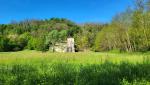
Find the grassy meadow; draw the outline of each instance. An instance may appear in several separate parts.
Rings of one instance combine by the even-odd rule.
[[[83,52],[75,53],[53,53],[47,52],[43,53],[39,51],[31,51],[25,50],[27,51],[13,52],[1,52],[0,55],[0,85],[150,85],[150,57],[149,53],[121,53],[96,53],[92,52],[82,53]]]

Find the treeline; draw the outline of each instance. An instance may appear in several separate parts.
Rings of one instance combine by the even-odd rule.
[[[55,51],[55,49],[48,49],[50,48],[54,48],[55,44],[57,43],[61,43],[67,40],[68,37],[74,37],[76,42],[75,47],[76,47],[76,51],[83,51],[88,50],[93,47],[94,47],[94,43],[95,41],[96,35],[104,26],[103,24],[99,24],[89,23],[81,25],[78,25],[71,21],[66,19],[60,18],[52,18],[48,20],[26,20],[19,22],[13,22],[10,24],[4,24],[0,25],[0,50],[1,52],[6,51],[18,51],[26,49],[32,50],[45,51],[52,50],[50,51]]]
[[[95,45],[96,51],[105,51],[114,50],[130,52],[140,51],[141,52],[149,51],[150,49],[150,0],[136,0],[134,8],[128,8],[126,11],[119,14],[114,17],[111,23],[107,26],[101,31],[97,34]]]
[[[108,51],[115,50],[121,52],[135,52],[139,51],[141,52],[150,51],[150,0],[136,0],[133,8],[127,8],[124,12],[120,13],[113,17],[112,21],[110,23],[104,24],[92,23],[88,23],[80,25],[73,22],[69,20],[65,19],[58,18],[54,18],[46,20],[26,20],[19,22],[13,22],[10,24],[1,24],[0,27],[0,51],[17,51],[25,49],[44,51],[48,51],[50,47],[52,47],[57,43],[63,42],[65,41],[67,37],[74,37],[75,39],[75,43],[76,51],[97,51],[95,52],[104,51]]]
[[[66,40],[67,37],[73,37],[75,33],[77,33],[79,29],[79,26],[72,22],[66,19],[52,18],[48,20],[26,20],[19,22],[13,22],[10,24],[1,24],[0,27],[0,51],[19,51],[24,49],[37,50],[41,51],[45,51],[49,50],[49,47],[55,45],[56,42],[61,42],[65,40]]]

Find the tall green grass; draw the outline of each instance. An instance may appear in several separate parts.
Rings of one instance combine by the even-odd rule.
[[[150,59],[149,55],[141,54],[135,55],[137,54],[114,54],[108,53],[110,54],[104,53],[44,53],[33,51],[22,51],[24,52],[8,53],[0,53],[0,85],[149,85],[150,83]]]

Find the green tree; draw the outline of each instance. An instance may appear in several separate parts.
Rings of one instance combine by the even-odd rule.
[[[10,51],[10,48],[9,41],[6,37],[0,36],[0,52]]]
[[[35,38],[36,44],[35,42],[36,46],[35,44],[35,50],[41,51],[44,52],[48,50],[48,45],[46,43],[46,35],[44,34],[40,36]]]
[[[63,30],[59,32],[59,39],[61,42],[66,41],[67,37],[67,30]]]
[[[51,33],[50,31],[46,37],[46,44],[49,45],[50,48],[52,46],[53,53],[55,50],[55,44],[58,42],[59,38],[59,32],[56,30],[52,30]]]
[[[35,47],[36,43],[36,39],[33,37],[32,36],[28,42],[28,45],[27,46],[29,50],[35,50],[36,46]]]
[[[87,51],[89,47],[88,37],[84,35],[80,34],[77,34],[75,37],[76,45],[77,47],[75,48],[79,50],[77,51]]]

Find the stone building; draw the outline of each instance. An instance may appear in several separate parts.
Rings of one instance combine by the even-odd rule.
[[[74,42],[74,38],[68,38],[67,41],[67,52],[75,52],[75,47],[74,49],[75,43]]]
[[[56,43],[54,47],[56,53],[57,52],[75,52],[75,46],[74,48],[75,44],[74,38],[67,38],[67,41],[65,42],[60,43]]]

